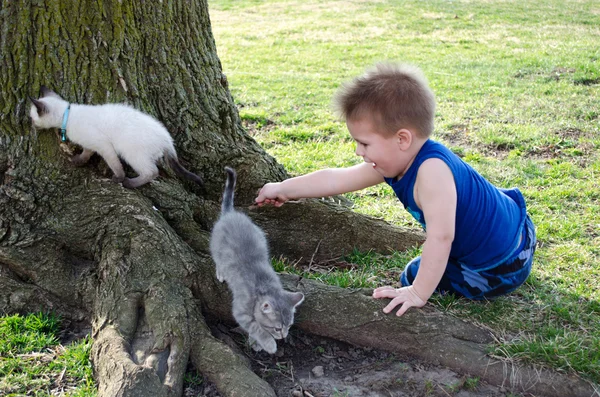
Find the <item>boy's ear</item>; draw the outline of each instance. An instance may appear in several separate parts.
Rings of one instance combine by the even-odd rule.
[[[36,107],[38,115],[40,116],[48,112],[48,109],[44,103],[38,100],[33,98],[30,96],[29,98],[35,107]]]
[[[40,88],[40,93],[39,97],[41,98],[49,96],[53,96],[59,98],[60,98],[60,96],[52,90],[47,87],[44,85],[43,84]]]
[[[401,129],[396,132],[396,134],[397,144],[401,150],[406,150],[411,146],[413,138],[413,132],[407,129]]]

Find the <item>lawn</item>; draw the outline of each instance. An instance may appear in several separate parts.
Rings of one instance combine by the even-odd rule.
[[[379,61],[398,61],[418,65],[427,76],[438,101],[434,138],[448,145],[498,187],[520,187],[527,200],[529,212],[537,227],[539,243],[532,275],[517,293],[490,302],[476,303],[450,297],[436,297],[433,304],[456,315],[491,327],[499,339],[491,354],[571,372],[600,384],[600,197],[598,148],[600,144],[600,5],[593,1],[556,1],[534,2],[504,1],[289,1],[211,0],[209,6],[218,53],[243,122],[250,134],[294,176],[326,167],[350,166],[362,160],[354,155],[354,145],[345,127],[331,111],[331,98],[340,85]],[[394,280],[416,250],[387,256],[357,252],[345,259],[353,264],[349,270],[321,269],[307,276],[345,287],[374,287]],[[381,218],[395,224],[415,228],[418,224],[406,213],[389,188],[383,185],[348,195],[356,211]],[[277,262],[278,271],[306,272],[287,263]]]
[[[89,358],[92,342],[91,338],[87,337],[72,343],[65,347],[59,343],[60,327],[60,319],[50,314],[37,313],[25,316],[17,315],[5,316],[0,319],[0,395],[9,397],[14,396],[42,396],[57,395],[73,397],[92,397],[96,395],[96,387],[92,374],[92,369]]]

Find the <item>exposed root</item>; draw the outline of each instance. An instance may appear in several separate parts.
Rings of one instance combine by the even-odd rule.
[[[98,396],[103,397],[155,397],[180,396],[181,392],[177,394],[170,393],[161,381],[154,368],[144,366],[136,364],[129,353],[129,344],[113,326],[108,326],[96,333],[92,351],[92,360],[95,365],[96,376],[99,381],[98,390]]]
[[[22,313],[43,312],[47,312],[51,311],[64,318],[76,323],[87,323],[90,314],[80,308],[71,306],[47,291],[35,285],[20,281],[15,277],[10,276],[10,271],[0,263],[0,292],[0,313],[12,313],[17,312]]]
[[[191,360],[197,370],[207,377],[209,381],[215,384],[220,393],[229,397],[276,397],[275,393],[269,384],[256,375],[250,368],[246,360],[234,352],[229,346],[212,336],[208,327],[204,322],[197,322],[198,326],[195,330],[195,335],[191,353]]]

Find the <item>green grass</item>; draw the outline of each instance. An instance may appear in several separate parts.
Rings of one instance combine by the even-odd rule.
[[[42,396],[61,395],[73,397],[90,397],[96,395],[96,388],[92,375],[92,369],[89,360],[89,354],[92,342],[89,337],[65,347],[59,344],[58,337],[60,320],[52,315],[42,314],[32,314],[25,316],[16,315],[0,317],[0,396],[20,396],[29,395]]]
[[[526,197],[529,211],[537,227],[539,245],[532,275],[516,293],[490,302],[475,303],[449,296],[432,298],[434,306],[493,328],[500,340],[490,351],[495,355],[538,364],[579,375],[600,384],[600,160],[598,154],[600,138],[600,7],[594,0],[529,2],[511,1],[338,1],[210,0],[209,7],[218,53],[244,125],[257,141],[295,176],[326,167],[348,166],[359,162],[349,135],[331,111],[331,98],[341,83],[356,76],[378,61],[389,60],[414,63],[423,69],[437,97],[436,128],[434,138],[448,145],[492,182],[501,187],[518,186]],[[312,264],[311,270],[276,260],[276,268],[344,287],[373,287],[395,281],[407,261],[419,252],[415,250],[386,257],[372,253],[353,253],[340,264]],[[380,186],[347,195],[356,210],[403,226],[418,227],[386,186]]]
[[[242,120],[249,133],[295,176],[325,167],[347,166],[358,163],[350,136],[331,111],[331,98],[341,83],[354,77],[379,60],[393,60],[414,63],[423,69],[437,97],[435,138],[447,144],[491,181],[501,187],[518,186],[526,196],[529,211],[537,227],[539,245],[531,278],[514,294],[489,302],[471,302],[451,296],[435,296],[430,302],[440,309],[492,328],[500,341],[489,349],[491,354],[571,372],[600,384],[600,160],[598,154],[600,143],[600,6],[592,0],[572,1],[421,1],[209,0],[211,20],[218,52]],[[91,342],[89,338],[64,348],[57,341],[58,319],[45,315],[0,317],[0,395],[48,395],[60,386],[71,396],[94,396],[95,392],[88,358]],[[419,253],[417,249],[388,256],[354,252],[341,263],[313,264],[310,270],[275,260],[276,270],[293,272],[343,287],[373,287],[395,282],[407,261]],[[386,186],[379,186],[347,195],[356,210],[406,227],[418,227]]]

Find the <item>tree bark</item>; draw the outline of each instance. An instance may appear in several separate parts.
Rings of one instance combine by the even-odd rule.
[[[148,2],[130,0],[38,2],[3,0],[0,4],[0,277],[0,313],[53,310],[70,323],[91,323],[94,342],[92,356],[100,396],[181,396],[185,368],[189,360],[226,396],[275,396],[268,383],[256,376],[233,350],[212,336],[204,320],[205,313],[231,320],[229,291],[216,281],[208,249],[209,232],[219,214],[225,164],[238,169],[237,203],[246,209],[263,183],[287,178],[286,171],[253,140],[243,130],[217,56],[205,0]],[[35,96],[43,83],[75,103],[126,102],[160,119],[174,137],[180,160],[187,168],[205,177],[205,189],[178,179],[165,170],[156,181],[137,190],[128,190],[110,181],[110,170],[97,158],[84,168],[74,168],[64,153],[78,149],[58,142],[56,131],[34,131],[29,123],[27,95]],[[504,373],[476,363],[487,359],[484,346],[492,340],[486,331],[430,310],[415,311],[400,319],[380,314],[382,305],[359,292],[330,287],[291,277],[283,277],[288,289],[303,289],[307,297],[298,314],[298,326],[307,331],[361,345],[368,345],[400,352],[477,374],[487,368],[487,379],[501,381]],[[308,200],[278,209],[262,209],[248,212],[268,233],[273,255],[306,260],[336,257],[353,249],[385,251],[403,249],[423,241],[422,233],[404,230],[320,200]]]

